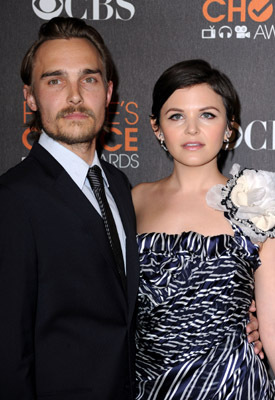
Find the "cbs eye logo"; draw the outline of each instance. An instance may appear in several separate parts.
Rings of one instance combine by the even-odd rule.
[[[74,6],[79,6],[80,2],[82,6],[81,19],[102,20],[108,20],[112,18],[125,21],[131,20],[135,14],[135,7],[130,1],[122,0],[85,0],[85,6],[83,3],[76,0],[32,0],[32,7],[35,14],[40,18],[45,20],[49,20],[60,15],[64,8],[66,13],[69,17],[74,17]]]
[[[60,15],[63,9],[63,0],[32,0],[32,7],[36,15],[40,18],[45,20],[49,20]]]

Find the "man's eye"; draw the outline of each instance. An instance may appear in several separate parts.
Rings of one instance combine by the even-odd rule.
[[[177,114],[172,114],[169,118],[169,119],[174,120],[179,120],[183,118],[182,114],[176,113]]]
[[[53,79],[49,81],[48,84],[51,85],[56,85],[61,83],[62,82],[58,79]]]
[[[87,83],[91,83],[95,82],[95,78],[93,77],[87,77],[87,79],[86,77],[84,81]]]

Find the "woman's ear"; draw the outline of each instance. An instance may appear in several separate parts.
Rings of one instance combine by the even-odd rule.
[[[228,123],[225,130],[224,135],[224,142],[228,142],[230,138],[233,133],[234,118],[232,121],[228,122]]]
[[[157,120],[151,117],[150,121],[152,129],[154,133],[158,140],[162,139],[159,137],[161,132],[159,125],[157,125],[156,121]]]
[[[228,136],[229,134],[228,138],[229,138],[233,135],[234,131],[234,126],[236,129],[236,126],[235,117],[233,116],[231,121],[228,121],[228,122],[227,126],[226,131],[228,131]]]
[[[224,142],[228,143],[227,142],[229,141],[231,134],[231,132],[227,127],[224,134]]]

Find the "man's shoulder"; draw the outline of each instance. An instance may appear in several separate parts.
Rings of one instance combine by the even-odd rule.
[[[33,171],[34,169],[34,162],[35,161],[28,157],[16,165],[7,170],[7,171],[0,176],[0,184],[2,185],[6,185],[11,184],[25,180],[29,177],[29,172]]]
[[[2,213],[8,212],[9,208],[12,207],[15,209],[21,209],[22,202],[27,203],[26,199],[31,197],[26,197],[26,193],[30,190],[25,189],[32,187],[32,180],[31,175],[29,172],[33,169],[30,164],[29,160],[27,158],[16,165],[7,170],[5,173],[0,176],[0,207]]]
[[[49,153],[41,146],[37,143],[35,143],[28,156],[23,160],[0,176],[0,185],[18,185],[20,186],[36,182],[36,184],[44,177],[48,176],[49,177],[53,175],[58,175],[63,169]]]

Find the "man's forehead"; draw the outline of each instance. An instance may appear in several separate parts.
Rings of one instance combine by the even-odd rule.
[[[43,43],[39,48],[36,53],[34,61],[34,69],[39,68],[44,70],[50,69],[63,70],[65,71],[71,68],[78,70],[90,69],[102,71],[103,66],[101,58],[99,53],[93,44],[86,39],[78,38],[74,38],[72,39],[59,39],[49,40]]]
[[[46,58],[55,59],[70,59],[72,60],[81,57],[81,59],[92,59],[94,60],[101,59],[99,52],[96,48],[91,42],[84,38],[74,38],[70,39],[60,39],[48,40],[41,44],[36,53],[35,58],[37,60]]]
[[[55,48],[76,47],[85,47],[86,49],[90,47],[92,50],[98,53],[98,51],[94,44],[89,40],[86,38],[81,38],[73,37],[75,38],[70,38],[66,39],[62,38],[50,39],[43,42],[39,47],[37,51],[37,52],[44,48],[50,48],[55,49]]]

